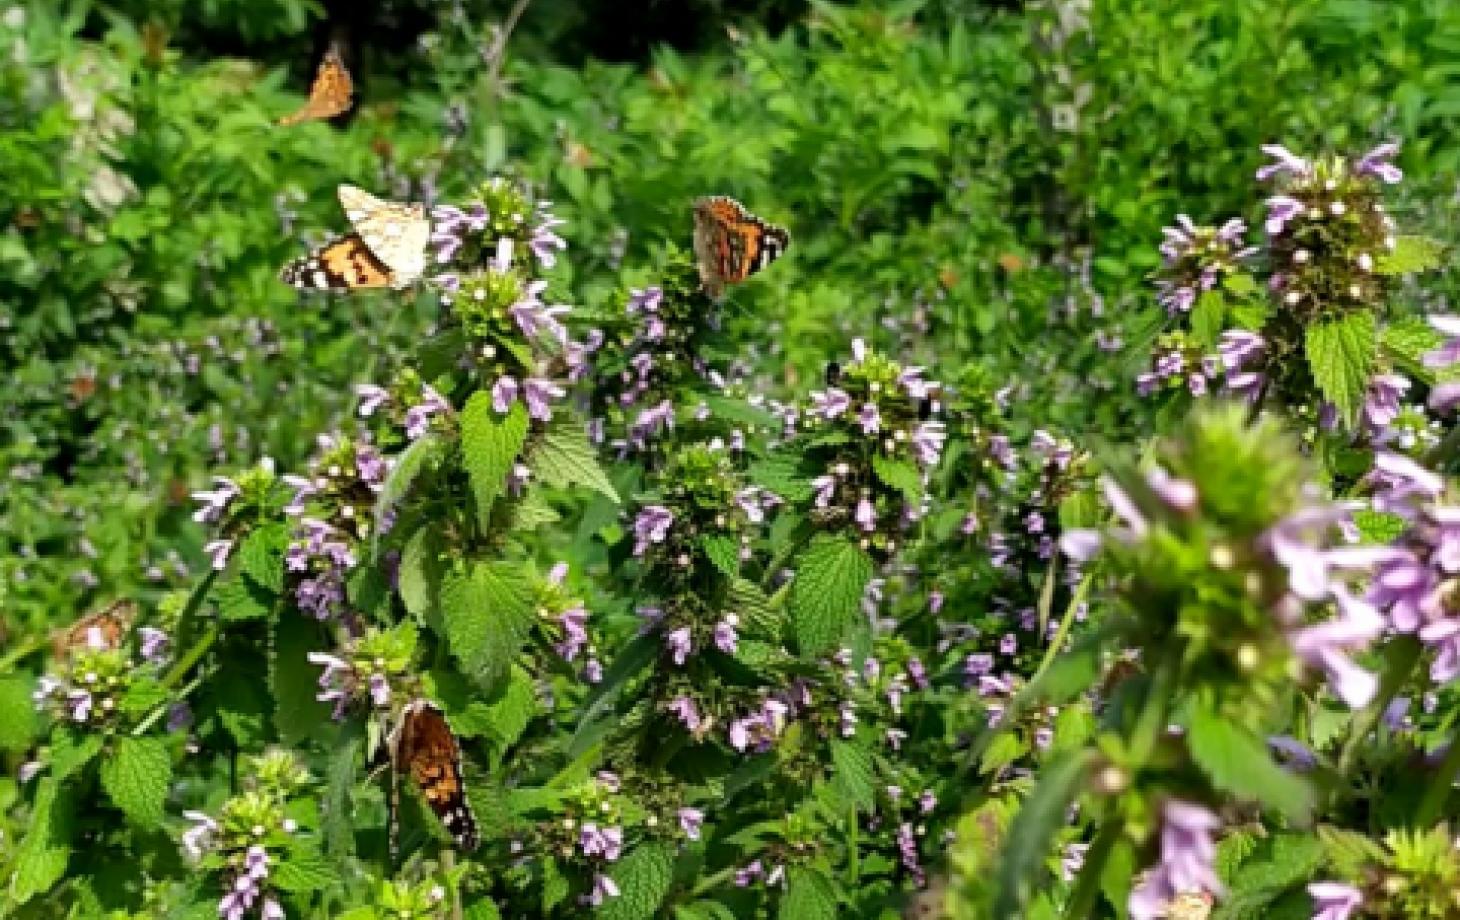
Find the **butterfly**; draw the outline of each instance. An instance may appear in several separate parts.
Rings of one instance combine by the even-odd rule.
[[[137,605],[131,600],[121,599],[88,614],[69,626],[56,630],[52,635],[52,647],[56,658],[63,658],[74,652],[82,650],[102,651],[118,649],[135,621],[137,614]]]
[[[719,300],[727,283],[739,283],[768,265],[784,253],[791,239],[786,229],[766,222],[752,214],[735,200],[722,195],[698,198],[694,204],[694,249],[703,288],[710,297]]]
[[[424,698],[416,698],[406,705],[389,740],[391,764],[398,781],[402,774],[409,773],[428,803],[462,850],[473,851],[479,843],[476,821],[465,794],[460,747],[440,707]]]
[[[353,82],[336,49],[330,48],[325,54],[319,66],[306,103],[298,111],[279,119],[279,126],[288,126],[304,121],[330,118],[348,111],[352,104]]]
[[[352,185],[338,186],[337,195],[355,231],[334,239],[308,254],[285,265],[280,274],[281,280],[299,289],[338,290],[390,287],[401,290],[420,278],[426,267],[426,248],[430,234],[430,224],[420,203],[407,204],[382,200]]]

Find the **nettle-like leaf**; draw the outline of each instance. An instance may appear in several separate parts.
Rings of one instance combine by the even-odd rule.
[[[1396,237],[1394,249],[1377,257],[1374,271],[1379,274],[1394,275],[1414,273],[1432,270],[1443,266],[1447,247],[1444,243],[1430,238],[1409,235]]]
[[[797,643],[803,654],[817,654],[835,647],[858,617],[865,588],[873,573],[872,561],[860,547],[844,537],[821,535],[814,539],[802,556],[791,591],[791,616]]]
[[[1313,790],[1306,780],[1284,769],[1274,762],[1265,743],[1246,728],[1217,712],[1203,708],[1193,714],[1186,737],[1188,748],[1194,760],[1216,787],[1235,795],[1257,801],[1297,821],[1307,820],[1313,805]]]
[[[835,740],[830,743],[831,758],[834,769],[833,777],[834,789],[839,798],[865,812],[870,812],[875,805],[875,779],[872,756],[868,749],[852,742]]]
[[[51,776],[59,782],[87,767],[100,752],[103,745],[103,739],[98,735],[73,731],[69,729],[61,729],[52,738],[49,762]]]
[[[301,848],[290,853],[270,874],[270,883],[285,891],[296,893],[305,893],[321,890],[333,884],[337,878],[334,868],[326,858],[313,849]]]
[[[1198,297],[1191,310],[1189,318],[1192,339],[1197,346],[1204,348],[1210,348],[1215,346],[1225,326],[1227,315],[1227,307],[1226,300],[1220,290],[1212,289],[1204,292]]]
[[[714,416],[735,424],[770,430],[778,428],[781,423],[777,417],[765,409],[752,405],[744,400],[717,394],[706,394],[702,400]]]
[[[814,491],[809,480],[799,472],[800,458],[794,454],[782,453],[767,457],[751,465],[747,471],[748,481],[779,496],[789,502],[800,502],[809,499]]]
[[[272,615],[277,596],[247,577],[234,577],[215,586],[209,595],[217,606],[219,618],[226,623],[235,623],[253,620],[267,619]]]
[[[727,608],[739,616],[745,630],[756,635],[779,638],[785,624],[785,614],[783,610],[774,606],[758,584],[743,578],[735,578],[731,582],[727,598]]]
[[[102,763],[100,772],[102,785],[112,802],[134,823],[144,828],[153,828],[160,824],[164,816],[164,804],[172,774],[171,759],[163,742],[153,737],[123,737]]]
[[[272,640],[269,651],[269,680],[274,702],[274,725],[281,739],[287,744],[297,744],[317,735],[321,726],[329,724],[330,706],[315,699],[320,668],[309,662],[307,655],[324,647],[325,641],[318,622],[303,616],[292,615],[278,617],[272,626]]]
[[[1386,545],[1398,538],[1407,529],[1408,524],[1404,518],[1397,514],[1361,509],[1352,513],[1353,522],[1359,531],[1362,541],[1367,544]]]
[[[879,453],[873,457],[873,470],[878,479],[886,485],[900,491],[909,503],[921,502],[923,491],[922,476],[915,467],[907,462],[887,457]]]
[[[778,913],[779,920],[835,920],[838,914],[838,903],[833,886],[824,874],[809,868],[796,867],[788,870],[786,891],[782,898]]]
[[[259,587],[275,595],[282,592],[284,584],[284,555],[290,541],[288,525],[283,522],[272,522],[256,529],[245,539],[238,552],[241,572]]]
[[[734,536],[723,534],[706,534],[700,538],[701,547],[712,564],[725,575],[732,577],[738,576],[740,561],[740,543]]]
[[[595,490],[616,502],[620,501],[618,492],[598,462],[595,451],[580,426],[574,423],[553,429],[536,445],[528,460],[528,464],[535,478],[549,485],[561,487],[584,486]]]
[[[1431,368],[1425,364],[1425,355],[1439,347],[1446,337],[1422,317],[1403,317],[1386,323],[1381,333],[1381,347],[1384,354],[1398,370],[1415,379],[1430,386],[1438,379],[1448,379],[1456,373],[1452,370]]]
[[[8,678],[0,681],[0,751],[19,751],[28,748],[36,731],[36,710],[31,698],[33,686],[31,681],[18,678]]]
[[[10,875],[10,894],[17,904],[24,904],[36,895],[46,892],[60,880],[65,873],[70,854],[69,823],[59,796],[59,780],[51,775],[39,780],[25,835],[16,851]]]
[[[490,690],[507,679],[511,667],[528,636],[535,619],[531,576],[520,566],[508,563],[473,562],[444,576],[440,592],[440,602],[444,628],[449,645],[465,672],[483,687]]]
[[[1335,406],[1343,418],[1352,424],[1363,402],[1368,382],[1373,372],[1377,353],[1376,320],[1371,312],[1359,311],[1337,318],[1318,321],[1308,327],[1305,340],[1306,357],[1315,382],[1325,398]]]
[[[491,393],[479,390],[469,398],[461,414],[461,438],[462,464],[468,476],[479,521],[486,526],[493,503],[505,490],[509,475],[525,444],[528,431],[528,417],[522,402],[514,402],[509,413],[498,414],[493,407]]]
[[[1301,892],[1301,886],[1313,878],[1323,864],[1324,848],[1322,842],[1307,834],[1280,834],[1254,845],[1252,852],[1232,876],[1227,896],[1213,916],[1215,920],[1258,920],[1278,916],[1276,904],[1290,894]],[[1307,897],[1302,895],[1303,906],[1308,907]],[[1309,917],[1311,912],[1297,916]]]
[[[388,475],[376,497],[375,512],[375,525],[372,529],[372,553],[378,549],[379,536],[387,530],[384,523],[395,507],[410,491],[417,479],[425,472],[436,467],[447,456],[447,442],[439,433],[430,432],[415,440],[397,455]]]
[[[604,901],[597,914],[605,920],[649,920],[654,917],[672,884],[675,859],[672,847],[664,842],[654,841],[642,844],[626,855],[609,873],[620,889],[620,896]]]
[[[442,541],[436,528],[428,524],[412,533],[401,553],[397,570],[397,590],[407,611],[423,621],[438,606],[438,595],[446,566],[441,558]]]

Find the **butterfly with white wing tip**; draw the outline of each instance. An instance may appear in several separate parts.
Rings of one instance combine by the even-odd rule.
[[[401,290],[419,280],[426,268],[426,249],[430,235],[430,223],[420,203],[407,204],[382,200],[352,185],[343,184],[338,187],[338,198],[355,231],[334,239],[308,254],[285,265],[280,274],[281,280],[299,289],[333,291],[390,287]]]
[[[751,213],[737,201],[725,196],[709,196],[697,199],[694,204],[694,249],[704,292],[713,299],[720,300],[727,284],[739,283],[767,266],[781,256],[789,246],[790,236],[786,229],[769,223]]]
[[[414,780],[426,801],[462,850],[473,851],[479,843],[476,821],[466,796],[460,746],[441,708],[425,698],[416,698],[406,704],[388,741],[388,749],[397,790],[400,776],[407,774]],[[396,824],[391,822],[391,851],[395,852]],[[391,810],[399,814],[398,801]]]

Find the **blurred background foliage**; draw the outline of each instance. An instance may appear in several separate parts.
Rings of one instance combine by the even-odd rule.
[[[384,194],[433,201],[499,171],[534,181],[555,200],[573,247],[558,279],[588,316],[620,310],[609,298],[625,271],[641,278],[668,243],[687,245],[691,197],[725,192],[791,229],[795,241],[783,265],[740,293],[746,359],[778,369],[774,385],[804,384],[859,334],[971,390],[1003,391],[1016,422],[1114,437],[1146,422],[1130,380],[1099,352],[1119,341],[1138,363],[1156,311],[1144,289],[1162,227],[1180,211],[1217,223],[1249,198],[1260,143],[1359,151],[1384,138],[1403,138],[1410,225],[1453,240],[1460,147],[1460,21],[1448,0],[920,0],[844,3],[803,0],[380,0],[129,0],[0,4],[0,581],[0,630],[23,635],[121,592],[146,596],[186,582],[202,559],[187,497],[217,471],[269,456],[289,468],[351,403],[351,385],[410,344],[431,319],[426,304],[402,307],[398,298],[302,299],[276,280],[278,265],[343,224],[332,190],[347,180]],[[278,128],[274,122],[299,104],[323,48],[337,43],[356,77],[358,108],[334,123]]]

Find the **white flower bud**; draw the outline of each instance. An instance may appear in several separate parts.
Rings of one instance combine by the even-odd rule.
[[[1311,259],[1311,253],[1305,249],[1297,249],[1293,255],[1293,260],[1295,264],[1306,264]]]
[[[1341,216],[1347,212],[1347,205],[1342,201],[1338,201],[1336,200],[1331,203],[1329,207],[1330,212],[1335,216]]]
[[[1356,262],[1358,267],[1361,271],[1368,272],[1373,270],[1374,263],[1372,257],[1367,253],[1361,253],[1357,258]]]

